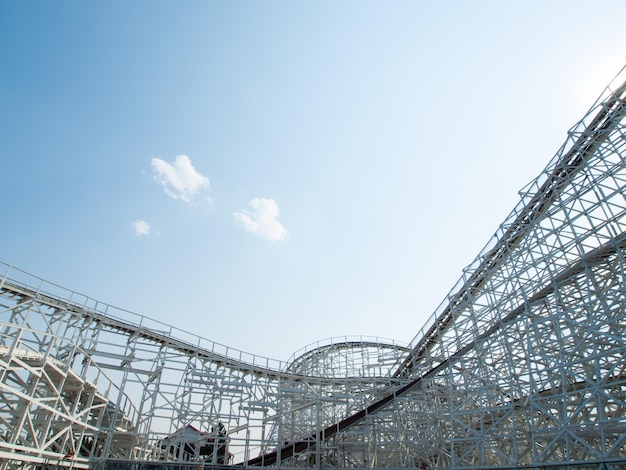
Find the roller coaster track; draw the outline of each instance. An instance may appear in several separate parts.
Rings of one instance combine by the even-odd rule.
[[[602,104],[598,113],[569,151],[565,153],[554,169],[552,173],[541,186],[525,207],[518,211],[518,215],[502,236],[497,239],[494,247],[482,256],[481,264],[474,270],[465,283],[449,300],[445,309],[436,321],[394,373],[395,377],[402,377],[410,373],[412,366],[426,356],[430,348],[436,343],[437,339],[451,324],[457,307],[468,301],[474,293],[479,291],[492,274],[515,247],[526,235],[536,222],[551,205],[560,192],[584,166],[585,162],[602,144],[624,117],[626,113],[626,81]]]
[[[296,363],[303,358],[298,358],[291,363],[291,367],[285,370],[275,369],[244,361],[225,355],[216,352],[151,329],[145,328],[138,324],[116,318],[52,296],[29,287],[19,285],[4,278],[0,284],[0,293],[8,296],[31,300],[35,300],[40,303],[56,309],[63,309],[73,313],[81,318],[86,318],[93,322],[97,322],[113,331],[121,333],[128,336],[137,337],[171,349],[188,356],[201,358],[219,366],[236,370],[242,373],[266,377],[270,380],[278,380],[283,377],[287,376],[296,382],[309,380],[313,378],[322,383],[329,380],[322,376],[313,377],[310,375],[300,374],[291,370]],[[360,341],[352,342],[334,343],[304,355],[318,354],[326,349],[339,350],[356,346],[363,347],[377,347],[386,346],[390,348],[401,349],[408,352],[408,349],[397,345],[387,345],[376,342]],[[333,378],[333,381],[342,380],[341,378]],[[352,377],[344,377],[343,379],[349,379]],[[92,352],[97,354],[97,350]]]
[[[335,343],[312,350],[294,359],[286,370],[273,369],[242,361],[198,346],[175,338],[170,335],[146,328],[139,324],[120,319],[70,301],[50,295],[35,288],[20,284],[9,279],[7,274],[0,282],[0,297],[16,299],[17,305],[23,305],[29,302],[35,302],[55,310],[61,310],[92,323],[97,323],[113,332],[120,333],[124,336],[138,338],[169,348],[189,357],[197,357],[208,361],[221,367],[232,369],[244,374],[251,374],[264,377],[271,381],[278,381],[287,377],[292,382],[306,382],[312,379],[321,384],[328,382],[334,383],[353,380],[353,377],[337,377],[327,378],[320,376],[305,375],[289,369],[297,369],[298,363],[309,361],[311,356],[323,355],[330,350],[348,350],[352,348],[386,348],[408,352],[408,348],[397,345],[366,341],[350,341]],[[370,412],[382,405],[367,408]],[[94,350],[90,352],[96,355],[100,353]],[[298,443],[296,447],[300,448],[302,444]],[[283,458],[287,458],[287,451]]]
[[[495,246],[479,257],[480,263],[457,292],[450,296],[446,306],[430,328],[393,373],[394,378],[409,377],[417,363],[428,356],[428,352],[437,342],[439,337],[451,326],[458,307],[469,301],[472,296],[481,289],[490,277],[507,258],[509,253],[519,244],[560,194],[561,189],[570,183],[575,176],[626,116],[626,82],[624,82],[601,104],[598,112],[569,150],[563,154],[551,173],[510,224],[501,236],[496,236]],[[407,384],[389,391],[383,398],[373,403],[366,408],[304,439],[288,444],[278,450],[241,463],[249,465],[271,465],[304,451],[359,423],[418,386],[426,379],[433,376],[475,347],[477,343],[495,334],[501,325],[514,321],[524,310],[527,304],[535,302],[545,297],[554,290],[554,286],[580,273],[588,266],[626,248],[626,234],[622,233],[613,240],[589,253],[572,266],[564,270],[534,295],[479,335],[423,374],[412,380]]]
[[[191,429],[206,437],[205,430],[226,420],[229,440],[238,441],[237,466],[301,466],[325,458],[331,467],[370,467],[393,456],[396,466],[440,465],[452,468],[487,468],[490,461],[505,469],[538,462],[605,461],[623,462],[626,457],[626,313],[624,307],[626,276],[626,81],[609,88],[581,121],[571,129],[567,140],[543,173],[523,193],[519,203],[409,347],[377,341],[341,341],[314,348],[283,364],[218,346],[182,331],[149,326],[141,320],[131,321],[104,310],[61,297],[5,274],[0,280],[0,298],[4,298],[0,355],[19,365],[0,372],[27,387],[28,364],[20,354],[44,345],[46,360],[61,360],[48,354],[62,350],[40,340],[45,337],[80,350],[85,363],[111,369],[121,379],[120,393],[138,392],[136,429],[147,429],[146,435],[127,435],[131,452],[167,461],[183,461],[184,449],[190,448],[185,459],[207,461],[199,449],[180,445],[164,452],[164,444]],[[0,411],[0,427],[10,428],[18,413],[6,405]],[[44,332],[29,322],[31,313],[42,321]],[[11,428],[35,435],[34,425]],[[27,393],[15,387],[14,396],[25,400]],[[177,429],[153,431],[164,422]],[[8,387],[0,380],[0,395]]]
[[[281,449],[242,463],[239,465],[259,466],[274,465],[280,460],[289,458],[296,454],[312,448],[318,442],[322,442],[360,422],[368,416],[372,415],[383,408],[391,402],[406,395],[407,393],[452,364],[470,351],[479,343],[495,334],[502,326],[515,321],[525,310],[528,304],[536,303],[546,298],[554,290],[554,284],[558,285],[575,277],[589,267],[602,262],[608,257],[614,254],[619,250],[626,250],[626,234],[622,234],[619,238],[596,249],[567,269],[554,279],[553,284],[547,285],[517,308],[504,316],[500,322],[493,325],[489,329],[457,351],[448,358],[422,375],[412,380],[407,384],[392,391],[366,408],[333,425],[327,427],[317,434],[313,434],[305,439],[285,445]],[[620,375],[612,380],[619,382],[626,380],[626,375]],[[551,390],[544,390],[537,393],[541,395],[550,394]],[[577,383],[570,386],[572,390],[576,389]],[[518,402],[523,400],[518,398]]]
[[[280,375],[280,371],[241,361],[172,337],[127,321],[122,320],[88,309],[79,305],[71,304],[64,300],[55,298],[32,288],[17,285],[5,279],[0,284],[0,292],[25,299],[34,299],[38,302],[54,308],[65,309],[83,318],[87,317],[94,322],[98,322],[114,331],[127,335],[136,336],[162,346],[166,346],[183,354],[200,357],[228,368],[233,368],[248,373],[265,376],[276,381]]]

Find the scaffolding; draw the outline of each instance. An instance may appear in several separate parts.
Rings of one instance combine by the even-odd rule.
[[[416,468],[467,469],[562,468],[597,469],[626,468],[626,82],[624,69],[580,122],[569,131],[567,140],[543,172],[520,193],[521,200],[409,345],[380,338],[340,337],[311,345],[282,362],[239,351],[71,291],[7,265],[0,267],[0,469],[61,467],[76,468],[141,468],[137,466],[191,468],[216,466],[308,468]]]

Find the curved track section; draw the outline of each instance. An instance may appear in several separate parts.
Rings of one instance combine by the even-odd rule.
[[[164,463],[222,465],[251,461],[280,447],[280,443],[299,440],[311,433],[366,406],[398,380],[391,377],[391,367],[410,350],[406,346],[370,338],[338,338],[285,363],[231,349],[177,329],[102,303],[50,283],[4,264],[4,273],[0,282],[0,356],[3,373],[0,388],[6,391],[10,382],[18,380],[26,391],[15,398],[4,398],[8,405],[0,412],[0,428],[6,441],[19,442],[20,455],[0,462],[0,468],[22,468],[25,463],[85,467],[114,462],[123,465],[139,461]],[[61,407],[75,409],[75,413],[97,424],[84,432],[84,425],[60,415],[52,428],[28,418],[38,413],[40,372],[23,362],[22,351],[52,363],[64,377],[78,377],[85,388],[91,387],[102,395],[95,408],[115,413],[115,425],[86,413],[81,402],[66,396],[62,388],[51,386],[66,402]],[[311,461],[314,451],[294,453],[289,459],[290,464],[299,465]],[[60,426],[65,428],[62,440],[55,433]],[[6,445],[7,455],[18,447]],[[34,396],[28,404],[19,397]]]
[[[232,349],[71,292],[4,264],[0,277],[0,470],[49,464],[77,468],[102,468],[148,462],[157,468],[169,465],[221,465],[329,468],[557,468],[626,468],[626,85],[624,71],[569,134],[567,141],[540,176],[520,193],[522,199],[409,347],[371,338],[342,338],[315,345],[283,363]]]

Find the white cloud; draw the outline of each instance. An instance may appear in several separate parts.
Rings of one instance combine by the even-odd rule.
[[[167,194],[171,197],[189,203],[199,194],[204,190],[210,190],[210,183],[208,178],[197,172],[188,156],[184,155],[178,155],[172,164],[158,158],[153,158],[151,164],[155,179],[160,182]],[[206,200],[211,204],[211,199],[207,195]]]
[[[235,222],[240,225],[246,230],[268,240],[273,241],[285,240],[288,236],[288,232],[285,228],[277,219],[280,213],[278,206],[273,199],[263,199],[255,198],[250,201],[249,205],[253,208],[252,214],[246,210],[237,211],[233,213]]]
[[[149,234],[151,229],[150,225],[146,222],[142,220],[137,220],[132,223],[132,225],[133,229],[136,235],[139,237]]]

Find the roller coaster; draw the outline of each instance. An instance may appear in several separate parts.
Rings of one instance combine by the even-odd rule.
[[[569,130],[566,141],[540,175],[520,192],[520,201],[409,345],[368,336],[335,338],[311,345],[282,362],[236,350],[140,315],[102,303],[5,264],[0,265],[0,470],[23,468],[128,469],[262,468],[577,469],[626,469],[626,69],[622,70],[579,123]]]

